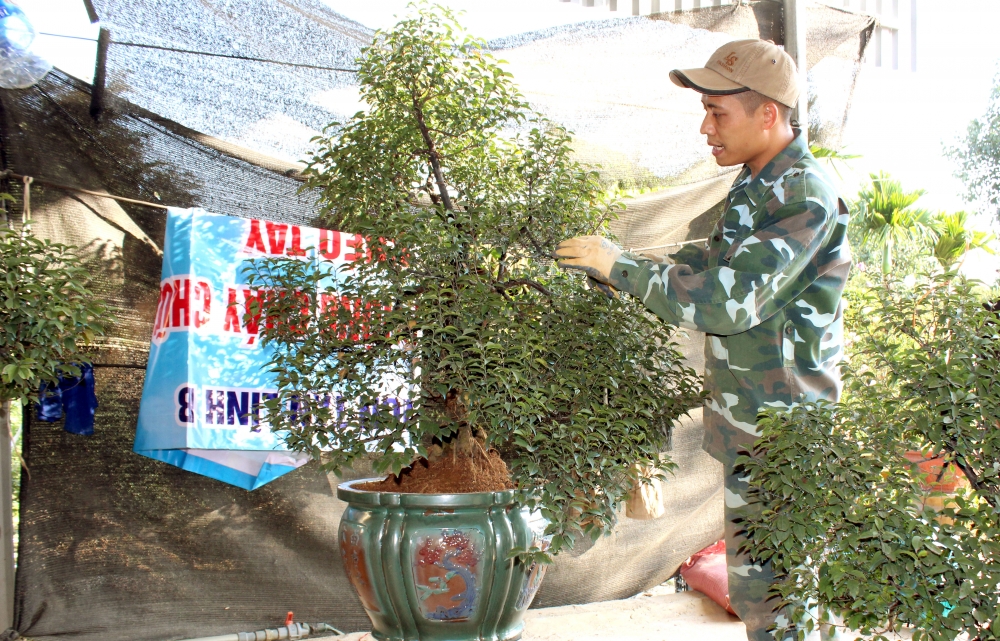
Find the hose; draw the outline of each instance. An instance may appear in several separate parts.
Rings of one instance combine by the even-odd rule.
[[[275,629],[267,629],[254,632],[243,632],[207,637],[203,637],[184,640],[187,641],[276,641],[300,639],[319,632],[331,632],[339,635],[344,633],[325,623],[319,623],[311,626],[305,623],[292,623],[291,625],[279,627]]]

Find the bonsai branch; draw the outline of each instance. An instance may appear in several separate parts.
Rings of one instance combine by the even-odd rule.
[[[952,462],[961,470],[968,480],[972,488],[986,501],[995,509],[1000,507],[998,503],[997,498],[989,489],[976,472],[967,462],[964,457],[957,453],[957,444],[953,442],[947,442],[946,447],[953,455]]]
[[[541,245],[535,238],[527,225],[522,227],[520,231],[528,238],[529,242],[536,251],[538,255],[546,257],[552,257],[549,253],[545,251]],[[531,224],[531,219],[529,216],[529,224]]]
[[[553,293],[542,285],[541,284],[529,279],[516,279],[501,283],[497,283],[496,287],[499,292],[503,293],[508,289],[525,286],[530,287],[550,299],[554,297]]]
[[[451,201],[441,167],[439,155],[437,151],[429,130],[424,120],[423,112],[417,96],[413,93],[412,97],[413,105],[413,111],[423,138],[427,146],[427,155],[432,167],[442,202],[447,210],[455,211]]]

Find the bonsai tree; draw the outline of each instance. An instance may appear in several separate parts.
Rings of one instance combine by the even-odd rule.
[[[368,107],[343,124],[332,124],[320,138],[305,174],[318,197],[321,226],[363,236],[351,272],[336,272],[328,261],[258,260],[250,276],[252,286],[298,295],[269,295],[247,312],[266,316],[261,341],[276,348],[271,362],[279,393],[267,406],[272,429],[287,430],[290,447],[322,457],[334,471],[372,453],[375,471],[394,475],[381,487],[398,491],[441,492],[517,489],[521,503],[540,510],[548,519],[552,553],[570,544],[580,530],[596,536],[614,522],[617,504],[642,480],[638,467],[654,468],[653,477],[662,477],[672,464],[664,456],[673,422],[700,400],[700,384],[671,342],[672,328],[643,311],[639,304],[588,289],[580,276],[557,269],[550,256],[557,241],[581,233],[605,233],[618,208],[599,187],[596,175],[572,160],[569,134],[530,110],[505,70],[480,41],[465,34],[447,9],[427,7],[375,38],[359,59],[361,94]]]
[[[762,434],[750,456],[740,459],[757,496],[766,506],[758,520],[747,524],[751,553],[759,559],[770,559],[778,577],[774,592],[785,602],[799,605],[796,618],[803,618],[809,605],[839,616],[847,627],[878,639],[903,625],[916,627],[913,639],[954,639],[964,633],[972,641],[1000,638],[1000,545],[1000,369],[1000,317],[977,299],[971,285],[951,274],[925,278],[909,288],[897,278],[863,291],[847,310],[850,361],[842,404],[804,404],[783,412],[770,412],[761,420]],[[970,485],[938,512],[927,506],[933,488],[917,465],[903,458],[911,450],[923,451],[925,458],[940,457],[945,469],[959,469]],[[807,617],[806,630],[819,621]]]

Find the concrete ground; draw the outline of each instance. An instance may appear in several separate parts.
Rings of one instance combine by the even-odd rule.
[[[742,622],[699,592],[693,591],[675,593],[672,584],[666,584],[629,599],[528,610],[525,619],[525,629],[522,641],[746,641],[746,630]],[[369,632],[356,632],[347,634],[317,638],[317,641],[375,641]],[[912,632],[904,631],[902,635],[888,634],[889,638],[898,641],[910,640]],[[848,641],[858,638],[855,634],[841,634],[835,637],[835,641]],[[819,634],[813,634],[809,639],[819,641]]]
[[[682,592],[644,595],[624,600],[529,610],[526,615],[525,630],[521,641],[688,641],[695,639],[718,641],[746,641],[745,627],[741,621],[698,592]],[[337,636],[323,637],[321,641],[372,641],[371,633],[361,632]]]

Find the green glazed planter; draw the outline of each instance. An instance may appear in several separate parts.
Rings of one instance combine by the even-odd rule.
[[[345,570],[373,624],[373,637],[381,641],[512,641],[521,638],[524,613],[532,601],[544,575],[545,565],[507,561],[508,552],[515,547],[548,546],[543,533],[546,521],[514,506],[512,491],[459,494],[417,494],[362,491],[353,487],[376,479],[362,479],[340,484],[337,497],[349,503],[340,523],[339,542]]]

